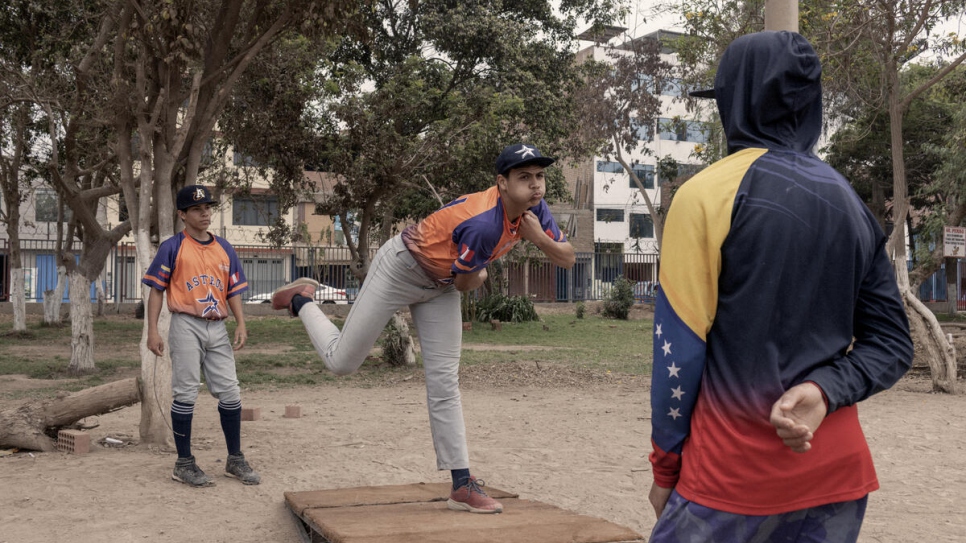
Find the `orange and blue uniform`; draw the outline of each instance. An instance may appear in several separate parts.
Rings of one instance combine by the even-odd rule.
[[[495,185],[488,190],[459,197],[418,223],[407,228],[402,234],[402,239],[418,264],[431,278],[442,284],[452,284],[455,274],[475,272],[507,253],[522,239],[518,230],[521,218],[511,221],[507,217],[498,189]],[[529,209],[536,215],[548,237],[559,242],[566,242],[566,236],[559,230],[545,201],[541,200],[539,204]]]
[[[213,235],[208,243],[203,243],[181,232],[161,243],[155,258],[145,274],[142,282],[155,289],[167,291],[168,308],[173,313],[180,313],[211,320],[227,319],[229,312],[227,299],[240,294],[248,289],[248,283],[239,260],[234,250],[226,240]]]

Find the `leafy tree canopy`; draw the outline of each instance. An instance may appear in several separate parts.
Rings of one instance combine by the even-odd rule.
[[[574,62],[576,16],[590,14],[599,24],[618,14],[618,3],[586,0],[562,2],[558,16],[546,0],[456,2],[432,0],[416,3],[397,0],[383,0],[360,12],[364,35],[344,38],[323,54],[316,50],[312,71],[295,69],[277,75],[288,92],[293,94],[291,116],[300,120],[284,137],[286,147],[256,144],[265,138],[257,129],[266,124],[250,121],[246,135],[225,133],[256,153],[270,147],[276,156],[290,150],[293,164],[300,161],[338,177],[340,182],[319,206],[319,212],[346,217],[347,211],[355,211],[363,233],[381,226],[384,237],[398,221],[421,218],[458,195],[488,187],[494,180],[493,162],[503,146],[518,141],[533,143],[550,156],[568,156],[565,137],[576,128],[577,119],[572,101],[582,81]],[[561,173],[552,169],[548,199],[565,197]],[[258,111],[269,95],[247,105],[247,112]],[[305,89],[310,96],[294,99],[294,89]],[[235,107],[232,114],[242,116],[249,114]]]

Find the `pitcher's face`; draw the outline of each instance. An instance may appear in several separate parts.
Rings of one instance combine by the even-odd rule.
[[[498,183],[505,199],[514,206],[522,206],[529,208],[537,205],[543,197],[546,191],[546,183],[545,168],[537,165],[530,165],[519,168],[511,169],[506,176],[498,176]]]

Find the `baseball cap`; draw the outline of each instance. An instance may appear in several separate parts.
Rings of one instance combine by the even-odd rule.
[[[534,146],[519,143],[506,146],[495,161],[497,175],[506,175],[511,169],[533,164],[546,167],[554,163],[556,160],[550,157],[543,156],[539,150]]]
[[[176,206],[179,211],[183,211],[193,206],[209,203],[212,204],[217,203],[212,198],[209,189],[201,185],[187,185],[178,192],[176,200]]]
[[[687,94],[692,97],[699,98],[715,98],[716,94],[715,93],[715,88],[709,89],[703,89],[691,91]]]

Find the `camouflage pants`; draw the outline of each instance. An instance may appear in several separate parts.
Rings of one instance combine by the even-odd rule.
[[[753,516],[728,513],[708,508],[686,500],[674,491],[651,534],[650,543],[855,543],[864,518],[867,502],[867,496],[855,501],[830,504],[768,516]]]

